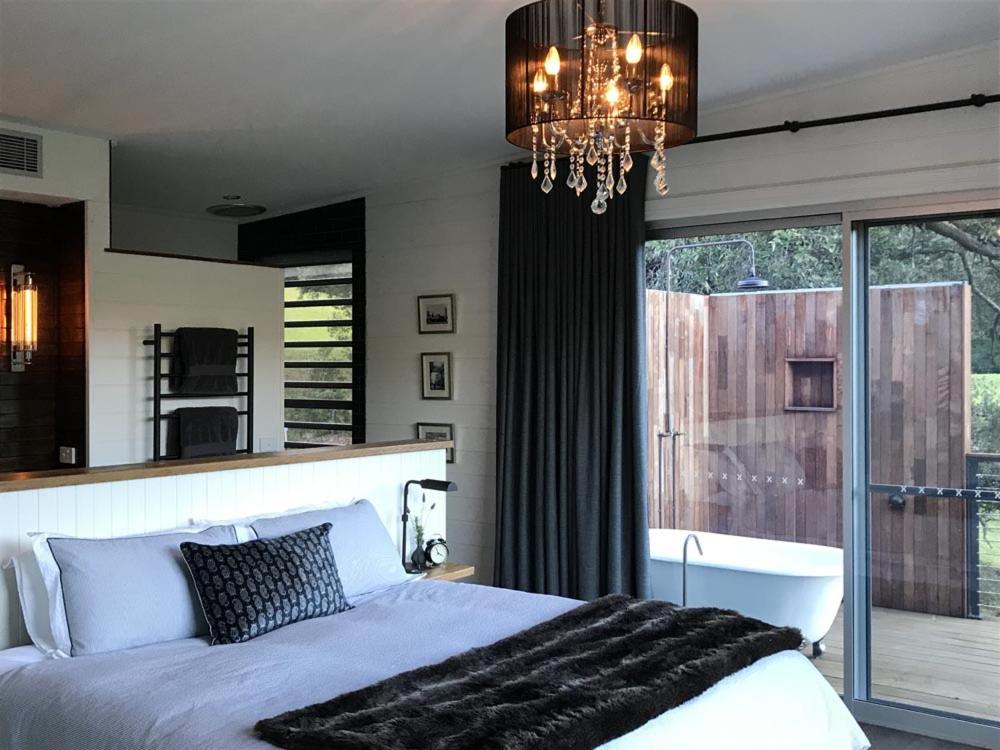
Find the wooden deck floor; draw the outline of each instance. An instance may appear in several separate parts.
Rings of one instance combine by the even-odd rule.
[[[996,720],[1000,720],[1000,618],[977,620],[961,619],[888,609],[875,608],[872,613],[872,698]],[[841,612],[826,640],[827,652],[814,663],[839,693],[843,691],[843,633]]]

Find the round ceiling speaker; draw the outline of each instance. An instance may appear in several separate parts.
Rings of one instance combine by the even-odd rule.
[[[226,218],[246,218],[261,215],[267,210],[263,205],[244,203],[229,203],[213,205],[206,209],[207,212],[213,215]]]

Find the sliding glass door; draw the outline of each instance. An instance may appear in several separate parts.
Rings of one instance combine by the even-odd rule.
[[[855,499],[855,570],[857,586],[854,648],[855,698],[877,705],[962,720],[972,739],[997,736],[990,727],[1000,720],[1000,213],[865,222],[853,227],[858,249],[854,275],[856,330],[864,342],[854,390],[865,426],[855,450],[863,447],[863,491]]]

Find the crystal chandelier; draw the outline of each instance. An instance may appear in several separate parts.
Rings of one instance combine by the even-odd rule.
[[[697,15],[690,8],[672,0],[541,0],[514,11],[506,21],[506,126],[508,141],[533,152],[532,175],[547,194],[559,177],[556,158],[568,156],[567,187],[580,195],[589,187],[584,165],[595,167],[596,183],[591,209],[596,214],[604,214],[609,200],[627,190],[633,152],[653,151],[649,164],[655,171],[654,185],[661,196],[668,193],[665,150],[695,137],[697,112]]]

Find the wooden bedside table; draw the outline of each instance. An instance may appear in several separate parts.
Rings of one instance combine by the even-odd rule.
[[[430,568],[424,571],[426,580],[439,580],[454,581],[471,577],[475,574],[475,567],[472,565],[448,562],[448,563]]]

